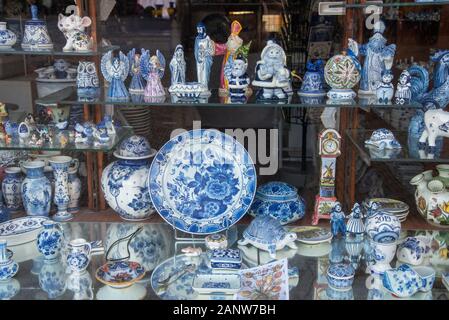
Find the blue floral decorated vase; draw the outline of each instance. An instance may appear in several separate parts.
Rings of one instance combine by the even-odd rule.
[[[0,282],[8,281],[9,280],[17,273],[19,269],[19,265],[12,259],[12,255],[10,251],[8,250],[7,249],[7,241],[5,240],[0,240]]]
[[[282,182],[270,182],[259,187],[256,193],[255,199],[251,207],[250,212],[251,216],[268,215],[278,220],[283,225],[303,218],[305,214],[305,202],[303,198],[299,196],[295,187],[289,184]]]
[[[2,183],[2,190],[4,201],[6,206],[11,212],[15,212],[19,211],[22,207],[22,203],[21,186],[23,182],[23,177],[21,168],[17,167],[9,167],[5,169],[5,177]]]
[[[147,182],[151,163],[150,159],[155,155],[156,151],[150,147],[149,143],[143,136],[133,136],[123,141],[118,150],[114,151],[114,155],[118,160],[108,165],[104,170],[102,174],[101,185],[107,202],[111,208],[119,214],[122,219],[127,220],[136,221],[148,219],[154,211],[150,196],[148,191]]]
[[[64,238],[64,235],[62,227],[59,223],[52,221],[46,221],[42,223],[44,229],[38,234],[37,241],[37,246],[40,253],[44,256],[45,260],[50,260],[52,261],[59,258],[60,251],[61,251]]]
[[[7,50],[11,49],[15,45],[17,41],[17,37],[15,33],[11,31],[6,28],[7,23],[5,22],[0,22],[0,50]]]
[[[23,163],[23,167],[26,171],[26,177],[23,182],[21,187],[21,191],[23,204],[28,215],[37,216],[49,216],[52,194],[52,187],[50,182],[44,174],[45,161],[31,161]]]

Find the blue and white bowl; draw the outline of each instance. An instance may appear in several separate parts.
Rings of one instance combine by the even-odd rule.
[[[306,208],[304,199],[298,195],[297,188],[287,183],[274,181],[263,185],[258,188],[255,198],[250,210],[250,214],[255,217],[262,215],[269,215],[277,220],[284,225],[300,219],[304,217]]]
[[[354,268],[350,264],[342,263],[336,263],[338,264],[333,264],[328,268],[327,273],[327,278],[329,286],[336,290],[349,290],[352,288],[355,272]]]
[[[114,150],[114,156],[120,159],[130,160],[129,159],[135,160],[146,159],[153,157],[156,153],[156,150],[152,149],[147,139],[143,136],[133,135],[122,142],[119,147],[115,152]]]

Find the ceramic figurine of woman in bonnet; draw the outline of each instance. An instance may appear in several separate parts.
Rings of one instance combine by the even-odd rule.
[[[141,71],[144,78],[147,79],[147,84],[144,92],[144,96],[149,98],[156,97],[165,97],[165,90],[162,84],[161,79],[163,78],[165,71],[165,59],[162,53],[157,49],[156,54],[150,57],[150,52],[148,51],[143,54],[141,60]]]
[[[288,93],[291,89],[290,76],[290,72],[286,67],[286,55],[282,47],[277,44],[273,41],[269,40],[261,55],[261,60],[257,62],[255,79],[252,84],[257,87],[262,87],[258,94],[258,98],[267,100],[276,99],[288,99]]]
[[[183,47],[181,44],[177,45],[172,59],[170,63],[171,79],[171,84],[172,86],[176,84],[185,84],[186,82],[186,63],[184,55],[184,51]]]
[[[145,86],[145,80],[142,76],[140,64],[141,64],[141,57],[146,51],[145,49],[141,49],[141,54],[135,52],[137,51],[133,48],[128,54],[128,59],[130,63],[130,71],[129,73],[132,78],[129,88],[129,92],[132,94],[143,94]]]
[[[112,49],[102,57],[101,64],[101,70],[106,81],[109,82],[109,87],[107,97],[112,100],[119,100],[121,101],[129,99],[129,94],[126,88],[124,83],[129,73],[129,61],[127,57],[121,50],[118,57],[113,57]]]

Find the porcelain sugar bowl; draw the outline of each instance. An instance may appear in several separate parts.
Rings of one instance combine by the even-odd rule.
[[[305,202],[303,198],[298,195],[297,188],[287,183],[274,181],[263,185],[258,188],[255,198],[250,210],[250,214],[254,216],[265,215],[269,215],[278,220],[283,225],[303,218],[305,211]]]
[[[141,136],[134,135],[124,140],[116,151],[114,151],[114,155],[118,160],[108,165],[104,170],[102,174],[101,185],[106,200],[110,207],[119,214],[122,219],[134,221],[148,219],[154,210],[147,187],[147,181],[152,157],[156,154],[156,150],[152,149],[148,140]]]
[[[17,41],[17,37],[15,33],[7,29],[7,23],[5,22],[0,22],[0,50],[10,50],[15,45]]]

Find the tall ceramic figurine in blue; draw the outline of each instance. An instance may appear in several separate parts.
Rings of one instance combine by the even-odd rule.
[[[128,91],[125,86],[124,82],[129,74],[129,70],[130,66],[129,61],[127,57],[121,50],[118,57],[113,57],[113,53],[112,50],[103,55],[101,62],[101,70],[106,81],[109,82],[109,87],[107,95],[108,99],[112,100],[125,101],[129,100],[129,95]]]
[[[331,211],[331,229],[333,236],[337,236],[340,232],[344,237],[346,233],[345,214],[342,209],[341,203],[337,201]]]
[[[360,205],[357,203],[355,203],[351,212],[350,217],[346,226],[347,236],[352,236],[356,238],[357,239],[362,239],[365,231],[365,227],[362,218],[362,213]]]
[[[129,88],[129,92],[132,94],[143,94],[145,86],[145,80],[142,76],[140,64],[141,64],[141,58],[147,50],[141,48],[141,54],[137,53],[135,47],[127,54],[130,65],[129,70],[129,74],[132,78]]]
[[[377,103],[382,104],[390,104],[394,94],[394,87],[392,83],[393,78],[393,74],[391,70],[383,70],[382,73],[382,78],[380,83],[379,83],[376,91]]]
[[[385,26],[384,22],[380,20],[374,24],[373,33],[367,44],[361,45],[359,49],[359,54],[365,57],[361,77],[359,94],[364,95],[371,95],[376,94],[376,90],[378,85],[381,80],[381,75],[383,70],[390,70],[393,62],[396,49],[396,45],[394,44],[386,45],[387,41],[383,34],[385,30]]]
[[[197,24],[197,36],[195,40],[194,53],[196,61],[198,82],[207,87],[209,82],[210,76],[210,72],[212,65],[213,61],[213,57],[215,54],[215,43],[210,38],[207,34],[206,27],[204,23],[201,22]]]

